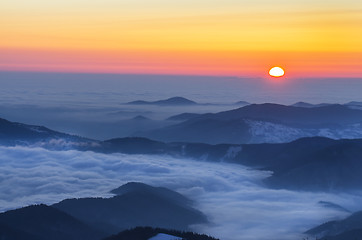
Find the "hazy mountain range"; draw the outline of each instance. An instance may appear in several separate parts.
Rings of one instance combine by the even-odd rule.
[[[291,106],[272,104],[252,104],[233,110],[207,114],[189,113],[179,114],[166,119],[174,122],[169,126],[147,131],[141,131],[132,137],[111,139],[102,141],[64,133],[41,126],[23,124],[0,119],[0,145],[5,146],[24,146],[32,148],[40,147],[51,150],[73,150],[110,154],[116,153],[170,156],[184,159],[239,164],[255,170],[271,171],[270,177],[263,178],[261,184],[269,189],[285,189],[295,191],[304,191],[330,193],[359,191],[362,180],[362,112],[357,101],[345,105],[331,104],[321,104],[317,106],[301,103]],[[205,214],[194,208],[193,202],[181,194],[165,188],[156,188],[140,183],[129,183],[111,191],[115,196],[108,198],[89,198],[67,199],[53,205],[36,205],[0,213],[0,239],[16,240],[21,239],[37,240],[54,239],[100,239],[137,226],[149,226],[153,228],[132,230],[110,237],[109,239],[122,239],[129,234],[154,234],[163,233],[154,228],[190,230],[190,225],[210,223]],[[361,232],[361,213],[355,213],[343,220],[329,222],[306,232],[321,239],[359,239]],[[346,214],[350,211],[344,207],[329,201],[319,201],[319,205]],[[151,121],[147,117],[138,116],[128,121]],[[211,239],[206,236],[198,236],[194,239]],[[175,104],[174,99],[165,104]],[[151,103],[159,106],[165,103]],[[179,232],[174,236],[183,237]],[[163,230],[164,234],[173,234]]]
[[[246,143],[279,143],[292,141],[302,137],[321,136],[338,139],[341,138],[358,138],[362,137],[362,111],[350,108],[343,105],[329,105],[310,108],[289,106],[274,104],[252,104],[237,109],[211,114],[197,114],[185,113],[168,118],[171,120],[179,120],[180,122],[173,125],[158,129],[143,132],[135,133],[134,136],[140,136],[162,141],[171,142],[198,142],[214,144],[223,143],[231,143],[235,144]]]
[[[102,143],[103,151],[110,152],[140,153],[157,154],[168,154],[174,156],[214,161],[227,161],[241,164],[258,169],[269,170],[273,172],[272,176],[264,180],[267,185],[274,188],[282,188],[298,190],[328,191],[335,190],[346,190],[359,189],[362,178],[362,163],[361,159],[362,153],[362,140],[358,139],[352,140],[335,140],[319,137],[303,138],[289,143],[279,144],[252,144],[234,145],[224,144],[214,145],[190,143],[165,143],[139,138],[113,139]]]
[[[148,105],[169,106],[195,105],[199,104],[202,105],[208,105],[212,103],[199,103],[184,97],[176,96],[177,97],[173,97],[165,99],[153,101],[139,100],[137,100],[125,103],[125,104],[134,105]],[[326,103],[322,103],[314,104],[306,102],[301,101],[290,105],[289,106],[299,107],[306,108],[311,108],[327,106],[332,105],[338,105],[336,104]],[[343,105],[353,109],[353,108],[362,109],[362,102],[354,101],[352,101],[347,103],[341,104]],[[237,101],[237,102],[230,104],[233,105],[240,105],[247,106],[245,105],[250,105],[252,104],[246,101]],[[220,104],[227,104],[225,103],[217,103]]]
[[[328,191],[336,189],[354,189],[359,188],[362,174],[362,163],[359,158],[362,154],[362,140],[358,139],[343,140],[334,140],[321,137],[303,138],[289,143],[277,144],[223,144],[213,145],[202,143],[184,143],[180,142],[168,143],[142,138],[122,138],[103,141],[98,141],[56,132],[46,128],[10,122],[2,120],[2,128],[10,126],[1,136],[2,144],[14,145],[39,146],[51,149],[67,149],[88,150],[105,153],[114,153],[118,152],[130,154],[166,154],[171,156],[206,160],[211,161],[224,161],[233,162],[259,169],[269,170],[273,172],[272,176],[264,181],[269,187],[305,190],[319,190]]]
[[[182,97],[172,97],[170,98],[161,100],[153,101],[137,100],[125,103],[131,105],[146,105],[165,106],[183,106],[202,105],[204,106],[207,105],[248,105],[251,103],[244,101],[237,101],[239,102],[229,104],[225,103],[198,103],[192,100]]]
[[[299,107],[310,108],[326,106],[330,105],[334,105],[336,104],[325,103],[313,104],[305,102],[297,102],[297,103],[290,105],[292,106]],[[354,101],[349,102],[344,104],[343,105],[348,107],[352,109],[362,109],[362,102]]]

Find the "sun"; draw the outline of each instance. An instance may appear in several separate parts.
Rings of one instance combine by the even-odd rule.
[[[269,75],[273,77],[280,77],[284,76],[285,72],[281,67],[276,67],[278,66],[271,68],[269,71]]]

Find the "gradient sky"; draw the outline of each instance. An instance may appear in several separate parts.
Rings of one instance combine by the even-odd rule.
[[[280,65],[286,69],[286,76],[294,77],[362,77],[362,1],[358,0],[242,0],[89,0],[1,0],[0,5],[0,70],[5,71],[99,72],[104,73],[143,73],[202,75],[254,76],[266,76],[269,68],[275,65]]]

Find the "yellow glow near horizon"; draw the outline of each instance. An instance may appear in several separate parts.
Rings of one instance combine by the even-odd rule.
[[[226,0],[221,2],[217,0],[156,0],[102,0],[87,1],[83,0],[56,0],[52,1],[40,0],[3,0],[0,4],[0,69],[16,69],[16,63],[19,67],[36,63],[39,68],[43,64],[49,68],[48,63],[53,62],[52,67],[67,70],[66,65],[82,67],[81,56],[76,55],[85,51],[94,58],[104,59],[96,63],[100,71],[108,71],[108,62],[118,62],[120,70],[128,67],[132,69],[160,69],[156,71],[176,72],[183,71],[198,72],[196,65],[203,74],[208,69],[227,74],[235,74],[239,64],[240,74],[255,74],[257,69],[263,69],[272,62],[277,62],[297,68],[308,64],[309,59],[318,58],[317,65],[311,66],[321,73],[333,65],[338,65],[342,58],[336,59],[338,55],[343,55],[343,64],[349,65],[342,69],[344,73],[354,71],[353,66],[362,64],[362,2],[353,0],[337,1],[306,0],[302,2],[295,0],[276,0],[271,3],[269,0]],[[53,59],[51,52],[67,52],[68,59]],[[185,67],[196,57],[200,61],[191,66]],[[270,52],[277,53],[273,55],[275,59],[270,56]],[[334,62],[329,58],[335,54]],[[6,52],[8,58],[6,59],[2,52]],[[265,65],[259,66],[260,61]]]

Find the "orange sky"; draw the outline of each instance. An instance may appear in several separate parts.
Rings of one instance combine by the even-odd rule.
[[[55,1],[35,0],[31,1],[19,0],[5,0],[0,3],[0,70],[11,71],[99,72],[110,73],[139,73],[247,76],[265,76],[271,66],[279,65],[285,68],[287,76],[304,77],[362,77],[362,2],[353,0],[338,1],[298,0],[285,1],[249,0],[242,1],[232,0],[219,1],[213,0],[186,0],[182,1],[150,0],[125,0],[121,1],[107,0],[92,0]]]

